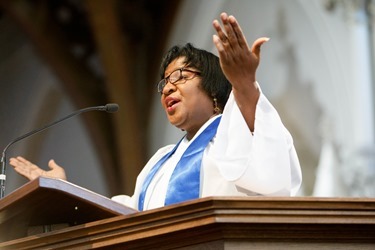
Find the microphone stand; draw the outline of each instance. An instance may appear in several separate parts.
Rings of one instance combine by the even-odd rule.
[[[105,111],[110,113],[115,112],[119,109],[117,104],[108,104],[104,106],[98,106],[85,108],[74,112],[69,115],[51,123],[43,127],[29,132],[17,138],[12,141],[4,148],[0,162],[1,162],[0,177],[0,199],[2,199],[5,195],[5,191],[6,171],[6,152],[9,147],[13,144],[25,138],[35,134],[43,131],[53,126],[58,123],[59,123],[76,115],[86,112],[95,110],[100,111]]]

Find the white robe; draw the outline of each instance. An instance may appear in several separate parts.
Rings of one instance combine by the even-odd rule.
[[[261,94],[256,107],[254,135],[249,129],[235,101],[233,93],[231,93],[222,115],[216,135],[206,148],[202,159],[201,176],[200,197],[215,196],[290,196],[296,194],[302,182],[302,178],[300,166],[291,135],[284,126],[277,112],[265,96]],[[188,141],[185,139],[174,154],[164,165],[154,177],[146,193],[144,205],[144,210],[160,207],[164,204],[169,179],[180,157],[188,146],[217,116],[205,123],[192,140]],[[146,165],[137,178],[136,186],[133,196],[119,195],[111,198],[116,201],[137,209],[139,196],[144,181],[151,168],[167,153],[175,146],[169,145],[158,150]]]

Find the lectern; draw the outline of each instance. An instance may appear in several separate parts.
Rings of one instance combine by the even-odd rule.
[[[0,249],[194,249],[318,249],[375,249],[375,198],[333,198],[297,197],[208,197],[146,211],[138,212],[118,204],[68,183],[59,180],[39,179],[20,189],[29,194],[24,195],[19,190],[15,192],[17,196],[0,201],[0,219],[2,231],[8,231],[3,227],[10,228],[19,223],[20,227],[24,228],[26,224],[67,223],[67,227],[48,232],[25,236],[20,234],[16,238],[8,239],[0,244]],[[65,204],[55,205],[46,197],[53,197],[53,201],[66,200],[66,208],[57,209]],[[87,218],[75,215],[83,210],[87,214]],[[47,206],[53,206],[54,215],[48,213]],[[37,200],[30,201],[29,195],[41,197]],[[60,186],[59,191],[52,191],[53,187]],[[30,207],[22,208],[21,203],[26,203]],[[37,206],[44,211],[38,212]],[[22,219],[17,218],[19,214]]]
[[[0,200],[0,242],[22,237],[32,234],[41,230],[47,231],[51,231],[55,228],[62,228],[94,221],[124,214],[134,213],[136,210],[129,208],[100,195],[66,181],[59,179],[41,177],[26,184]]]

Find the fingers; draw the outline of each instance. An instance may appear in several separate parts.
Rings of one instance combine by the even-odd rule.
[[[17,157],[15,158],[10,158],[10,165],[14,168],[16,172],[30,180],[32,180],[36,178],[42,174],[42,170],[38,167],[25,159],[22,157]]]
[[[53,159],[52,159],[48,162],[48,166],[51,170],[55,169],[59,167]]]
[[[218,20],[213,20],[213,26],[218,34],[213,35],[213,41],[219,52],[222,53],[229,49],[236,49],[236,46],[241,49],[248,50],[249,48],[248,44],[241,28],[238,22],[234,16],[230,15],[228,17],[227,13],[221,13],[220,17],[223,27],[222,28]],[[256,40],[252,46],[251,51],[258,59],[260,56],[260,50],[263,43],[267,42],[270,39],[266,37],[261,37]]]
[[[228,38],[226,33],[223,30],[218,20],[214,20],[213,22],[213,26],[216,31],[217,34],[213,35],[213,41],[221,57],[225,57],[225,55],[223,54],[231,45]],[[224,26],[228,26],[227,18],[225,13],[224,12],[221,16],[221,19]],[[227,34],[229,29],[229,31],[230,31],[229,27],[225,27]]]
[[[51,170],[52,171],[47,172],[47,176],[54,178],[57,178],[65,180],[67,179],[66,177],[65,170],[52,159],[51,159],[48,164],[48,165]]]
[[[19,156],[19,157],[14,158],[10,158],[10,163],[13,167],[18,168],[24,168],[31,167],[33,164],[25,159],[25,158]]]
[[[234,40],[232,39],[236,36],[233,34],[233,30],[230,24],[228,19],[228,15],[226,13],[222,13],[220,16],[223,27],[225,31],[225,33],[223,30],[218,20],[214,20],[213,23],[213,25],[217,33],[217,35],[219,39],[222,44],[229,44],[229,40]]]
[[[252,53],[254,53],[258,59],[260,58],[260,54],[261,46],[266,42],[270,40],[270,38],[264,37],[260,38],[259,38],[255,41],[254,42],[252,46],[252,50],[251,48]]]
[[[225,13],[221,13],[220,17],[223,28],[221,26],[218,20],[213,20],[213,26],[217,33],[217,35],[214,35],[214,42],[217,47],[221,50],[225,48],[234,48],[238,47],[242,49],[247,49],[247,43],[242,31],[242,30],[235,17],[231,15],[229,16]]]
[[[225,43],[227,40],[226,34],[223,31],[220,24],[217,20],[216,20],[213,21],[213,26],[217,33],[217,35],[216,35],[218,39],[221,43]]]
[[[223,45],[220,39],[217,35],[213,35],[213,42],[218,51],[221,57],[221,53],[225,50],[224,49]]]
[[[12,161],[17,162],[25,164],[30,164],[32,163],[28,161],[24,158],[20,156],[19,156],[15,158],[11,158],[10,160],[14,160]]]

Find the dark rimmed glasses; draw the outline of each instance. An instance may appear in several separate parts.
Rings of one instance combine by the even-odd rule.
[[[192,79],[196,76],[202,74],[199,72],[184,68],[180,68],[175,70],[165,78],[160,81],[157,85],[157,89],[159,93],[161,93],[168,82],[172,84],[174,84],[183,79],[184,81]]]

